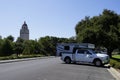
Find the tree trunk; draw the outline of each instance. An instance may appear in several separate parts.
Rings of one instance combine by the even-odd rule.
[[[106,49],[108,50],[107,53],[108,54],[111,59],[112,57],[112,55],[113,49]]]

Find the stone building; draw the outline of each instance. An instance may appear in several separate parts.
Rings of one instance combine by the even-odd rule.
[[[0,34],[0,39],[2,39],[2,36]]]
[[[21,29],[20,30],[20,38],[25,40],[29,40],[29,30],[27,25],[25,21],[24,20],[24,24],[23,24]]]

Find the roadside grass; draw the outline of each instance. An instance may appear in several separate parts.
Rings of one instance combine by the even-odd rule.
[[[120,69],[120,54],[115,54],[117,55],[112,55],[112,58],[110,60],[110,65],[115,68],[118,69]]]
[[[7,60],[16,59],[29,58],[39,57],[43,57],[45,55],[38,54],[34,55],[36,54],[26,55],[22,55],[16,56],[18,55],[14,54],[10,56],[8,56],[0,57],[0,60]]]
[[[112,55],[113,58],[120,59],[120,54],[115,54],[117,55]]]

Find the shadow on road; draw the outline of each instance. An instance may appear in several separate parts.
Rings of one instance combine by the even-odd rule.
[[[62,63],[60,64],[72,65],[78,65],[87,66],[98,67],[93,64],[89,64],[77,63],[65,64],[67,63]],[[110,66],[108,65],[104,65],[99,67],[97,68],[110,68]]]

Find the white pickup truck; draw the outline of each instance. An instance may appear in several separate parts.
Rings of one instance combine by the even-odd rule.
[[[77,49],[72,52],[67,52],[69,53],[65,52],[65,54],[63,51],[61,58],[64,62],[68,64],[72,62],[74,63],[78,62],[83,63],[91,63],[95,65],[96,66],[101,66],[105,64],[108,64],[109,62],[109,56],[106,54],[99,54],[98,52],[98,54],[93,51],[94,50],[86,49]]]

